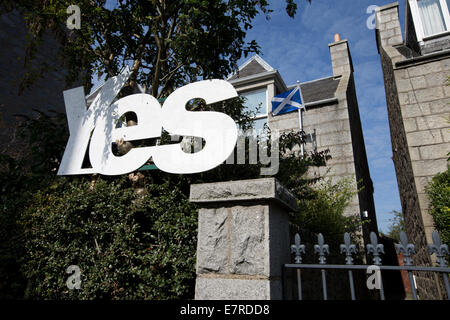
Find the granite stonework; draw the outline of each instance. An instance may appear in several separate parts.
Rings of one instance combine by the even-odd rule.
[[[303,126],[306,133],[316,132],[315,148],[319,151],[329,150],[332,159],[328,161],[326,167],[311,167],[308,172],[309,177],[324,177],[329,178],[334,182],[343,179],[351,180],[355,193],[358,189],[362,190],[352,199],[350,204],[345,210],[344,214],[348,216],[357,216],[366,222],[361,231],[365,244],[369,243],[369,233],[378,231],[373,194],[374,190],[368,164],[355,87],[352,58],[347,40],[340,40],[329,45],[333,74],[331,78],[321,79],[302,84],[302,92],[304,87],[314,87],[316,91],[323,90],[322,83],[328,88],[333,84],[332,90],[334,94],[322,96],[323,100],[312,103],[306,99],[306,110],[303,114]],[[269,116],[269,127],[273,130],[287,131],[299,129],[299,115],[297,111],[286,114],[274,117]],[[307,153],[314,150],[314,144],[307,143],[305,149]],[[368,215],[368,219],[363,216],[364,210]]]
[[[225,182],[191,185],[190,201],[200,206],[199,213],[198,234],[195,299],[201,300],[208,299],[251,299],[257,300],[282,299],[281,279],[282,273],[282,264],[290,262],[289,223],[289,212],[296,211],[296,198],[288,191],[274,178],[261,179]]]
[[[447,154],[450,150],[449,124],[446,119],[450,117],[450,88],[447,84],[447,78],[450,74],[450,51],[445,46],[438,48],[434,41],[433,47],[439,52],[430,52],[432,45],[417,43],[409,7],[406,12],[409,18],[406,22],[408,26],[404,43],[400,24],[398,6],[397,2],[379,8],[376,14],[377,20],[377,42],[383,71],[394,161],[406,230],[409,240],[416,245],[415,263],[419,265],[430,265],[432,262],[428,254],[427,245],[432,243],[431,235],[434,228],[433,220],[429,213],[429,202],[425,189],[433,176],[438,173],[447,170]],[[426,299],[439,299],[443,297],[431,274],[416,274],[419,297]]]
[[[239,73],[233,75],[228,79],[240,94],[246,94],[257,90],[261,92],[266,90],[266,106],[270,106],[273,97],[296,87],[300,85],[303,104],[307,110],[302,113],[303,131],[307,134],[306,143],[304,149],[306,153],[329,150],[332,159],[327,162],[327,167],[309,167],[308,178],[325,178],[334,183],[344,179],[351,182],[355,194],[350,204],[345,210],[344,214],[348,216],[356,216],[363,222],[361,230],[362,240],[368,243],[370,231],[378,231],[373,196],[374,189],[370,175],[356,94],[352,61],[348,41],[336,38],[334,43],[329,44],[332,72],[332,76],[287,86],[278,71],[272,67],[260,57],[256,55],[239,67]],[[269,128],[273,131],[283,132],[300,131],[299,114],[298,110],[275,116],[268,109],[266,113],[259,115],[260,121],[266,121]],[[301,147],[297,145],[289,152],[300,152]]]
[[[221,278],[198,277],[196,283],[196,293],[195,300],[260,300],[281,299],[278,297],[273,295],[274,292],[282,292],[281,283],[278,281],[268,281],[264,279],[257,279]]]
[[[276,201],[279,205],[291,208],[297,207],[296,200],[288,190],[275,179],[268,178],[266,179],[260,179],[233,181],[202,184],[198,184],[191,186],[190,201],[198,203],[215,203],[223,201],[227,202],[232,201],[250,201],[266,199]]]

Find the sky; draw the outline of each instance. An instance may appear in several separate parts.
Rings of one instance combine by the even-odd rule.
[[[389,213],[394,210],[401,211],[401,207],[396,177],[392,158],[392,151],[382,71],[376,45],[375,30],[367,28],[367,21],[371,22],[371,13],[366,12],[371,5],[381,6],[395,1],[389,0],[312,0],[311,5],[305,0],[297,0],[299,9],[294,19],[289,18],[285,11],[284,1],[274,0],[270,2],[274,11],[269,21],[262,15],[256,18],[253,24],[253,29],[248,32],[246,40],[256,40],[261,48],[260,56],[274,68],[278,70],[288,86],[294,84],[298,80],[302,82],[332,76],[331,61],[328,44],[334,42],[334,34],[339,33],[342,39],[348,39],[354,67],[356,88],[369,166],[375,190],[374,195],[379,231],[387,232],[393,215]],[[403,31],[404,1],[400,0],[400,17]],[[242,63],[247,59],[240,59]]]
[[[334,42],[334,34],[339,33],[342,39],[348,39],[353,62],[356,88],[362,125],[370,171],[374,186],[374,198],[379,230],[386,233],[393,217],[392,210],[401,211],[401,207],[396,178],[392,157],[392,151],[382,71],[376,45],[375,30],[367,27],[373,22],[373,11],[368,12],[368,8],[375,5],[380,6],[394,2],[393,0],[312,0],[311,5],[305,0],[297,0],[299,7],[296,17],[292,19],[285,13],[285,0],[270,0],[272,12],[268,21],[264,15],[257,16],[253,23],[253,27],[247,34],[247,41],[256,40],[261,48],[260,56],[273,67],[278,70],[288,86],[296,83],[297,80],[303,82],[332,76],[331,61],[328,44]],[[400,0],[400,18],[403,30],[404,1]],[[113,0],[108,0],[107,7],[113,7],[117,2]],[[248,57],[240,59],[240,64],[246,61]]]

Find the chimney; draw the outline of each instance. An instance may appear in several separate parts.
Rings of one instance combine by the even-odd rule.
[[[353,72],[353,66],[347,40],[341,40],[340,34],[334,34],[334,43],[329,44],[330,53],[331,57],[333,72],[333,76],[338,76],[346,74],[349,74]]]
[[[376,11],[377,35],[377,45],[380,46],[385,47],[403,44],[403,40],[399,16],[399,8],[398,1],[394,3],[390,4],[379,7]],[[413,32],[414,26],[412,25],[412,21],[406,21],[411,25],[407,25]]]
[[[339,42],[341,40],[339,32],[338,34],[337,32],[334,36],[334,42]]]

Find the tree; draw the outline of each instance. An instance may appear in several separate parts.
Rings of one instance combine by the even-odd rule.
[[[387,236],[399,242],[400,242],[400,232],[405,231],[404,218],[402,212],[401,212],[394,210],[390,213],[394,216],[391,220],[390,218],[391,224],[388,231]]]
[[[43,0],[6,1],[3,8],[19,7],[24,11],[32,37],[27,50],[27,62],[32,59],[36,46],[46,30],[52,30],[59,38],[62,44],[61,56],[69,70],[68,79],[69,83],[83,76],[84,85],[90,89],[91,72],[107,78],[117,75],[124,65],[130,65],[132,72],[129,83],[130,90],[136,90],[137,82],[147,88],[152,95],[158,98],[166,96],[176,88],[199,79],[224,78],[236,69],[238,60],[244,55],[260,52],[256,41],[245,42],[246,31],[252,28],[251,22],[260,12],[269,17],[271,11],[267,0],[215,0],[211,1],[199,0],[148,0],[118,0],[116,6],[110,10],[105,8],[106,0],[88,0],[76,1],[81,10],[81,29],[68,32],[65,26],[67,17],[66,8],[74,2],[70,0],[47,1]],[[291,18],[296,14],[297,6],[295,0],[286,0],[286,11]]]
[[[118,0],[112,9],[106,9],[107,0],[82,0],[77,2],[81,12],[81,29],[66,29],[67,9],[74,2],[70,0],[20,0],[16,1],[6,0],[1,7],[3,12],[18,7],[25,16],[31,36],[27,45],[25,64],[29,69],[21,86],[31,85],[33,79],[47,70],[60,67],[50,63],[44,64],[38,69],[31,63],[38,45],[47,30],[56,34],[61,44],[60,56],[68,71],[67,78],[68,85],[80,81],[88,91],[92,86],[92,75],[108,78],[115,76],[127,65],[131,67],[132,73],[128,82],[119,95],[121,97],[138,91],[138,83],[156,98],[166,97],[177,88],[189,83],[204,79],[218,78],[223,79],[236,69],[238,60],[250,53],[258,53],[260,49],[255,41],[245,41],[246,32],[252,28],[251,22],[260,12],[270,18],[271,9],[267,0],[169,0]],[[249,115],[239,103],[230,102],[225,105],[218,104],[210,109],[225,112],[241,124],[247,120]],[[286,12],[291,18],[297,13],[297,3],[293,0],[286,0]],[[134,113],[127,113],[126,118],[127,125],[136,125]]]

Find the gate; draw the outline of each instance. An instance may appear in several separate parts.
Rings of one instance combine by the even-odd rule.
[[[381,300],[385,300],[385,292],[382,279],[381,270],[388,270],[407,271],[413,299],[417,300],[418,298],[414,282],[413,271],[425,271],[440,274],[443,280],[448,300],[450,300],[450,288],[448,278],[448,273],[450,273],[445,256],[449,254],[449,249],[447,245],[442,243],[438,232],[434,231],[432,235],[433,244],[427,246],[430,255],[436,254],[437,267],[414,266],[412,257],[415,253],[415,249],[414,244],[409,243],[405,233],[401,231],[400,238],[401,240],[399,244],[395,244],[397,254],[403,253],[404,259],[404,265],[400,266],[386,265],[382,265],[382,261],[381,254],[385,252],[383,244],[379,244],[377,236],[373,231],[370,235],[371,243],[366,246],[367,254],[373,256],[373,265],[355,265],[353,255],[357,253],[357,249],[356,245],[351,243],[350,236],[347,232],[344,236],[344,244],[340,244],[340,253],[345,255],[345,264],[326,264],[326,255],[330,253],[329,247],[325,242],[322,234],[318,234],[318,243],[314,245],[314,253],[318,254],[318,264],[302,264],[302,254],[305,254],[305,245],[301,243],[301,239],[299,234],[295,234],[295,243],[291,247],[291,251],[295,256],[295,264],[285,264],[283,267],[283,297],[286,299],[287,269],[295,269],[297,272],[297,288],[299,300],[302,300],[302,279],[301,270],[314,269],[321,271],[321,277],[323,297],[324,301],[328,299],[327,288],[327,270],[344,270],[348,271],[348,279],[350,290],[352,300],[356,300],[353,271],[358,270],[375,271],[375,282],[379,291]]]

